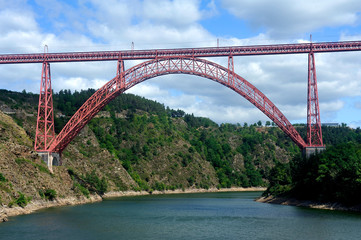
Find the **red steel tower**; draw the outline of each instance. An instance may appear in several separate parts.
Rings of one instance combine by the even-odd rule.
[[[311,41],[310,47],[310,51],[308,54],[308,88],[307,111],[307,139],[306,141],[308,146],[304,149],[304,153],[307,157],[316,152],[317,151],[323,151],[325,148],[323,144],[322,135],[321,122],[320,117],[319,102],[317,84],[315,61],[313,49]]]
[[[35,142],[35,150],[38,152],[48,152],[48,149],[55,137],[54,125],[53,104],[50,68],[50,64],[44,60],[42,67],[42,73],[40,90],[38,110],[37,123]]]
[[[316,147],[323,146],[321,124],[319,106],[318,92],[317,87],[317,82],[315,64],[314,57],[314,53],[311,51],[308,55],[308,90],[307,113],[307,141],[308,145],[312,147]]]

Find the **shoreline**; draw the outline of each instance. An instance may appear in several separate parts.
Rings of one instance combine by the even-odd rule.
[[[83,204],[99,202],[103,200],[102,199],[99,195],[90,195],[90,197],[89,198],[83,197],[79,198],[75,197],[60,198],[53,201],[40,200],[32,201],[29,203],[24,207],[20,207],[18,206],[14,207],[0,206],[0,223],[8,221],[8,218],[11,217],[21,215],[30,214],[39,210],[54,207],[56,207],[74,205],[79,205]]]
[[[183,189],[168,190],[160,191],[156,190],[151,192],[143,191],[138,192],[134,191],[117,191],[113,192],[113,191],[105,193],[102,197],[103,198],[113,198],[117,197],[134,196],[154,195],[173,194],[180,194],[201,193],[222,192],[235,192],[256,191],[265,191],[266,189],[267,188],[259,187],[254,187],[246,188],[238,187],[234,187],[232,188],[223,188],[219,189],[215,188],[203,189],[191,189],[193,188],[181,190]]]
[[[293,198],[280,197],[276,197],[271,196],[267,197],[261,197],[255,200],[256,201],[262,203],[266,203],[284,205],[290,206],[305,207],[315,209],[331,210],[346,211],[361,213],[361,203],[360,205],[348,207],[342,204],[335,202],[323,203],[325,202],[319,202],[307,200],[301,200]]]
[[[267,188],[259,187],[254,187],[246,188],[237,187],[233,188],[225,188],[219,189],[215,188],[205,189],[182,189],[159,191],[154,191],[150,193],[146,191],[114,191],[108,192],[101,196],[94,194],[87,198],[83,196],[79,198],[72,196],[73,197],[59,198],[52,201],[40,200],[32,201],[23,208],[21,207],[14,207],[0,206],[0,223],[5,222],[9,220],[8,218],[20,215],[30,214],[42,209],[65,206],[86,204],[91,203],[100,202],[107,198],[111,198],[133,196],[137,196],[171,194],[181,194],[196,193],[219,192],[235,192],[258,191],[263,191]]]

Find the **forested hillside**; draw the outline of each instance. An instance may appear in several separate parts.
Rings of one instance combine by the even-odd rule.
[[[129,94],[123,94],[109,104],[99,116],[91,121],[89,126],[97,138],[101,147],[106,149],[121,162],[124,167],[143,189],[161,188],[198,187],[207,188],[211,186],[223,187],[240,186],[244,187],[265,185],[265,181],[270,169],[276,161],[287,162],[290,157],[300,151],[277,127],[262,127],[255,124],[251,126],[243,125],[223,124],[219,126],[209,119],[186,114],[181,110],[172,110],[159,103]],[[56,119],[58,131],[72,113],[67,106],[74,106],[73,111],[80,106],[79,99],[85,99],[92,94],[94,90],[90,90],[72,94],[68,91],[61,91],[54,96],[54,102],[58,102],[57,107],[66,117]],[[196,179],[197,174],[193,170],[203,174],[202,166],[197,170],[198,160],[202,160],[204,166],[210,164],[212,170],[205,175]],[[215,172],[216,176],[212,178],[212,172]],[[161,162],[165,168],[160,167]]]
[[[271,170],[269,177],[270,184],[264,195],[269,196],[292,198],[303,200],[309,200],[323,203],[334,202],[340,203],[346,206],[352,206],[361,205],[361,132],[360,128],[354,129],[350,129],[343,124],[341,127],[327,127],[323,128],[324,142],[328,148],[323,152],[315,155],[308,159],[306,159],[301,156],[296,156],[288,163],[277,163],[275,167]]]
[[[2,115],[7,122],[1,131],[2,136],[0,154],[4,155],[0,171],[2,180],[0,189],[3,203],[17,200],[22,195],[35,199],[44,198],[44,191],[54,190],[58,196],[88,196],[90,192],[101,194],[108,191],[139,190],[151,191],[155,190],[216,187],[220,188],[260,186],[266,186],[271,168],[278,163],[286,163],[300,152],[299,148],[281,131],[268,122],[266,127],[259,122],[255,124],[221,124],[220,126],[209,119],[195,116],[179,110],[170,109],[162,104],[129,94],[122,94],[105,107],[84,129],[65,150],[62,155],[63,166],[55,167],[54,173],[49,173],[32,149],[35,133],[38,95],[23,91],[22,93],[0,90],[0,110],[8,115]],[[61,91],[53,95],[56,131],[58,133],[73,114],[95,91],[90,89],[82,92]],[[29,140],[25,147],[11,135],[8,127],[11,121],[21,129]],[[13,147],[7,148],[9,140],[15,142]],[[24,180],[21,184],[16,180],[20,175]],[[35,174],[26,174],[31,171]]]

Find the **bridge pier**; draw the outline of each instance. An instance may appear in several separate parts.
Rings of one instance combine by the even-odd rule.
[[[48,169],[53,173],[52,166],[60,166],[62,165],[61,158],[59,153],[45,152],[38,152],[38,154],[41,158],[47,165]]]
[[[315,147],[305,147],[303,150],[303,157],[304,155],[307,159],[311,157],[309,156],[316,155],[314,154],[319,153],[325,150],[327,148],[324,146],[319,146]]]

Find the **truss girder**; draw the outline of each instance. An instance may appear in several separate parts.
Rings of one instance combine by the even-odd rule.
[[[182,56],[199,58],[200,57],[217,57],[233,55],[234,56],[261,55],[284,54],[293,54],[308,53],[312,51],[315,53],[330,52],[361,51],[361,41],[345,41],[341,42],[328,42],[312,43],[312,47],[310,43],[285,44],[265,45],[243,46],[229,46],[221,47],[199,48],[158,49],[142,50],[109,51],[87,52],[52,53],[16,54],[4,54],[0,55],[0,64],[29,63],[42,63],[46,56],[47,62],[67,62],[90,61],[117,61],[118,59],[127,60],[152,59],[176,56]]]
[[[165,58],[158,58],[142,63],[123,72],[107,83],[90,97],[73,116],[56,138],[52,145],[50,146],[49,151],[54,152],[62,152],[65,148],[85,125],[108,103],[117,96],[128,89],[148,79],[163,75],[172,74],[188,74],[200,76],[217,82],[230,88],[245,98],[259,109],[281,128],[299,147],[304,148],[306,144],[299,134],[278,108],[260,91],[250,83],[243,78],[228,69],[217,64],[206,60],[196,58],[174,56]],[[119,78],[123,83],[121,88],[116,88]],[[229,79],[229,74],[232,74],[233,83],[231,85]]]

